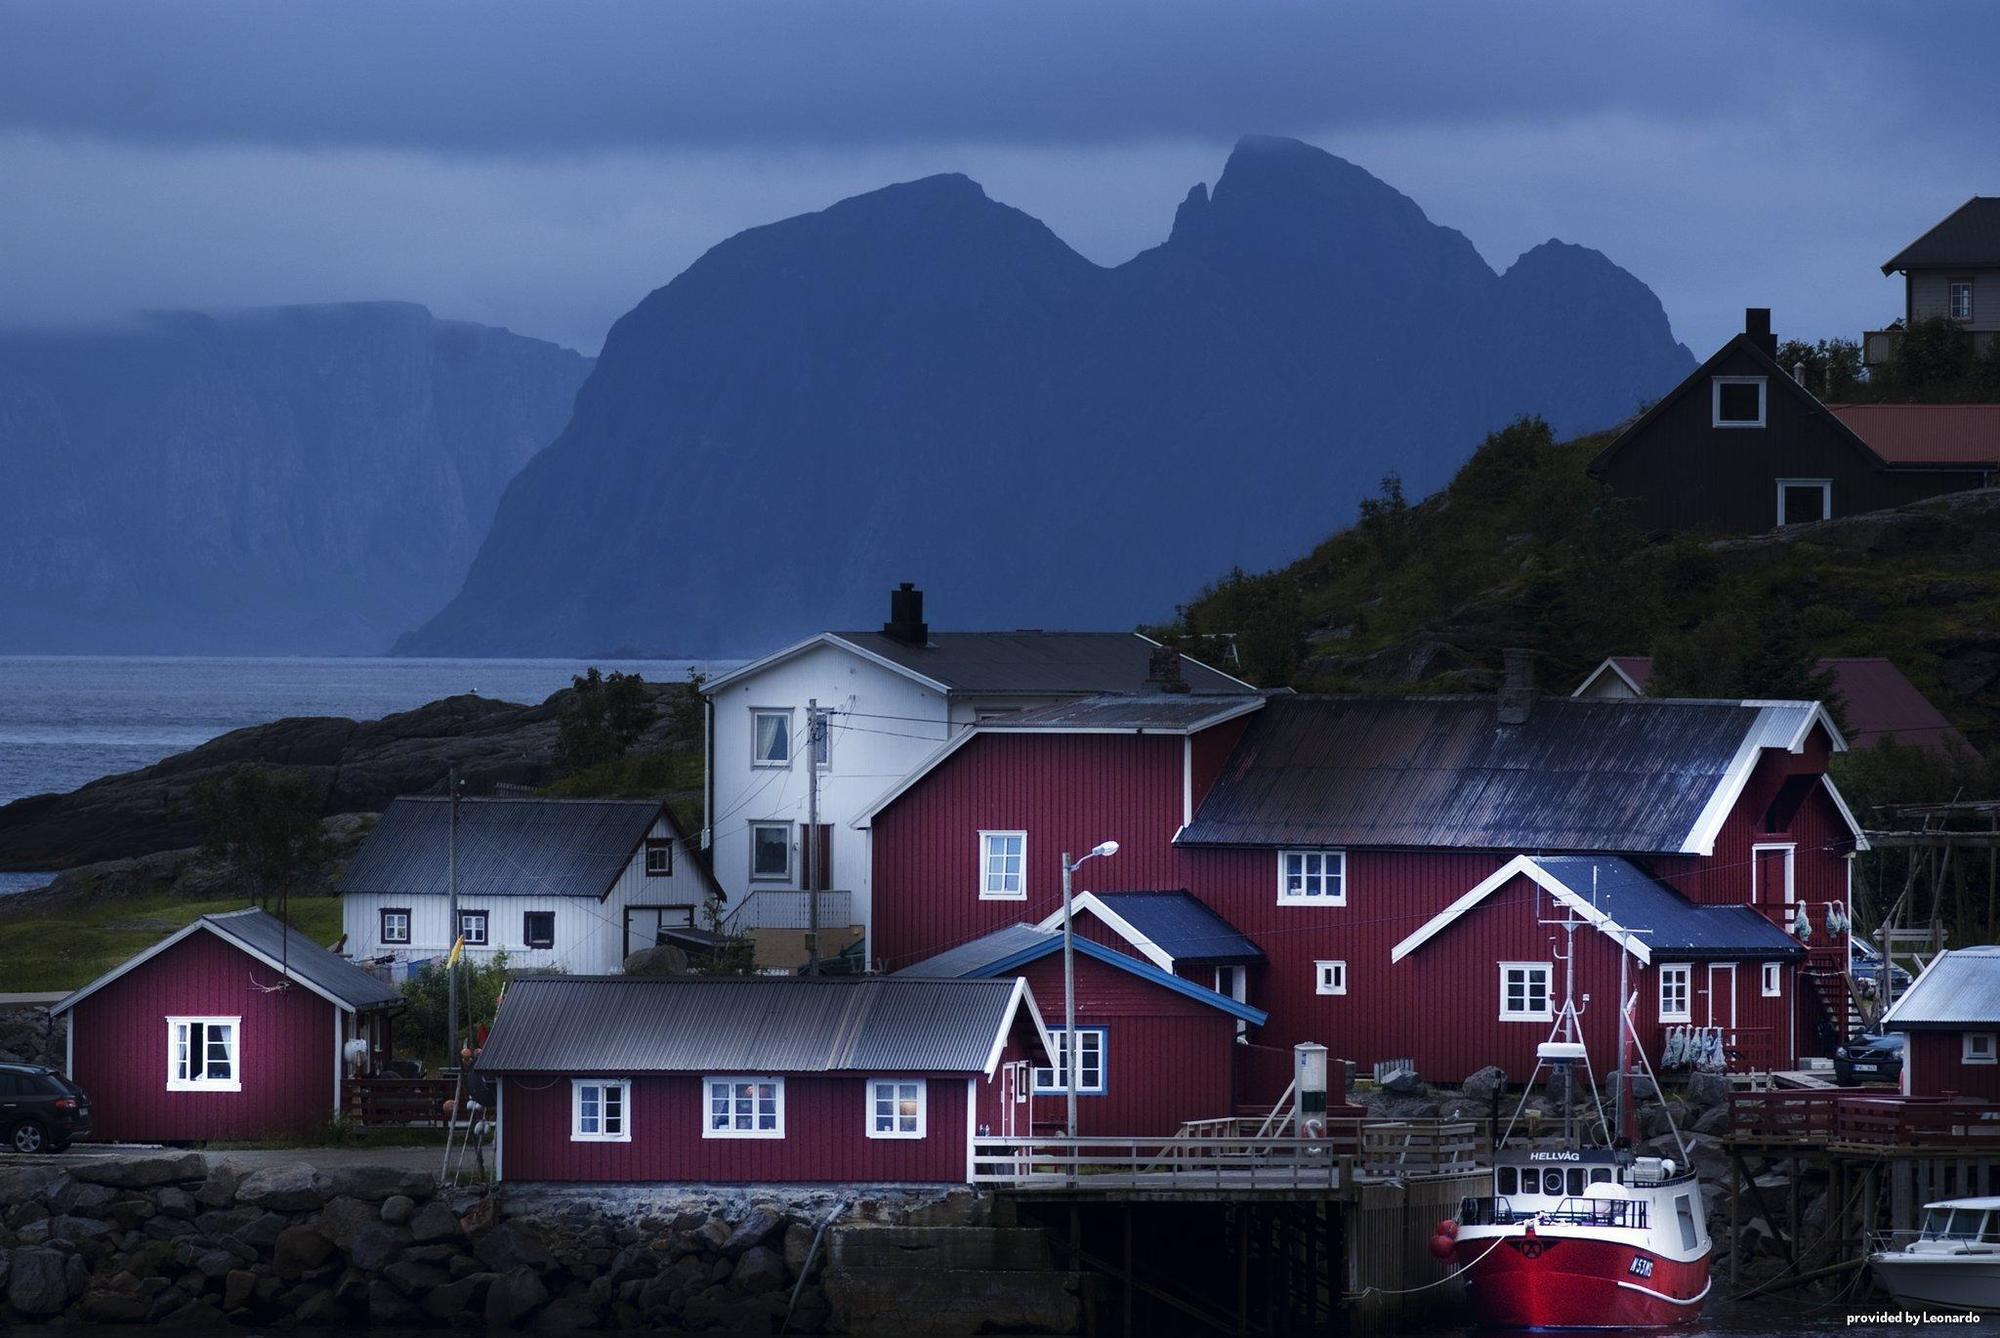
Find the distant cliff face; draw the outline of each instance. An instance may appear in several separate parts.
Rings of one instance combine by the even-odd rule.
[[[377,653],[456,591],[509,479],[562,429],[591,361],[571,351],[494,328],[438,320],[415,304],[375,303],[256,310],[226,315],[167,313],[112,332],[0,333],[0,652]]]
[[[1595,252],[1551,242],[1497,276],[1462,235],[1431,223],[1415,203],[1354,165],[1292,140],[1250,139],[1239,145],[1213,189],[1190,193],[1165,243],[1114,269],[1091,265],[1036,221],[954,175],[895,186],[726,240],[616,323],[565,432],[512,482],[462,592],[398,648],[407,653],[590,653],[622,645],[687,654],[749,654],[812,629],[879,621],[882,590],[900,579],[924,584],[937,626],[1119,627],[1170,615],[1176,600],[1232,566],[1274,566],[1354,517],[1356,503],[1393,469],[1414,496],[1443,483],[1486,432],[1525,412],[1541,413],[1564,435],[1608,425],[1674,385],[1694,365],[1649,289]]]

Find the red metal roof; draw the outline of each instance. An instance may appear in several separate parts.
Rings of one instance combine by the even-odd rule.
[[[1980,464],[2000,462],[2000,404],[1834,404],[1826,407],[1883,459],[1892,464]]]

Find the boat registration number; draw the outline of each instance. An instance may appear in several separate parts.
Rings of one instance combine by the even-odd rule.
[[[1632,1260],[1628,1272],[1635,1277],[1650,1278],[1653,1273],[1654,1261],[1650,1258],[1641,1256]]]

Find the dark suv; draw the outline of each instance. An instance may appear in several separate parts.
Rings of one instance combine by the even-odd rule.
[[[82,1090],[56,1071],[39,1065],[0,1063],[0,1135],[14,1151],[24,1153],[61,1152],[73,1139],[90,1133],[90,1100]]]

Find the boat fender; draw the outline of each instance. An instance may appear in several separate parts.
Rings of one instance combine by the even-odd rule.
[[[1670,1159],[1663,1159],[1661,1165],[1662,1174],[1664,1179],[1671,1179],[1675,1174],[1677,1170],[1677,1166],[1674,1160]]]
[[[1455,1252],[1455,1242],[1452,1237],[1440,1231],[1432,1236],[1429,1242],[1429,1249],[1433,1257],[1441,1261],[1449,1260]]]
[[[1434,1229],[1435,1234],[1440,1234],[1455,1240],[1458,1234],[1459,1224],[1453,1219],[1442,1219]]]

